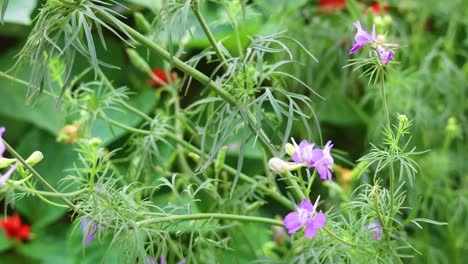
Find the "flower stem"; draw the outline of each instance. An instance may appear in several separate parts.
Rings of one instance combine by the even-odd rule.
[[[257,185],[258,189],[265,193],[277,201],[284,206],[290,209],[294,209],[294,204],[286,198],[277,192],[277,190],[273,190],[264,185]],[[130,132],[135,133],[150,135],[155,133],[150,131],[139,129],[134,128],[130,126],[123,124],[111,119],[104,115],[99,115],[102,119],[117,127],[124,129]],[[199,149],[183,139],[178,137],[173,133],[169,133],[161,134],[161,136],[165,136],[173,140],[184,147],[189,151],[201,156],[202,153]],[[248,183],[253,184],[257,184],[256,180],[242,173],[239,174],[240,179]],[[223,163],[222,168],[228,172],[232,174],[236,174],[236,169],[233,168]]]
[[[256,134],[257,134],[263,147],[269,156],[275,156],[275,151],[265,133],[256,123],[251,113],[244,107],[227,91],[221,87],[207,76],[193,67],[173,56],[166,50],[123,22],[116,19],[111,20],[105,16],[100,14],[100,10],[96,9],[95,11],[97,15],[118,29],[123,30],[136,40],[136,41],[145,46],[150,50],[160,56],[164,59],[171,62],[177,68],[195,79],[206,86],[213,91],[226,102],[234,108],[238,109],[239,113],[246,122],[250,129]]]
[[[153,224],[166,222],[181,221],[199,220],[208,219],[222,219],[238,221],[251,222],[261,223],[278,226],[284,226],[283,222],[278,220],[262,217],[248,216],[231,214],[213,213],[199,213],[197,214],[178,215],[174,215],[163,217],[153,218],[137,222],[137,225],[149,224]]]
[[[386,119],[386,125],[388,130],[391,131],[391,126],[390,121],[389,114],[386,97],[384,82],[385,78],[384,76],[384,72],[383,68],[380,72],[381,90],[382,103],[383,103],[384,114]]]
[[[368,253],[373,253],[367,249],[361,247],[353,243],[348,242],[344,240],[335,234],[326,227],[323,227],[323,230],[329,234],[327,235],[329,235],[335,239],[346,245],[360,249]]]
[[[199,2],[197,1],[192,1],[191,6],[192,10],[197,18],[205,34],[209,41],[217,56],[219,60],[223,63],[226,61],[225,57],[217,45],[216,40],[213,35],[206,21],[201,13],[199,9]],[[224,65],[225,69],[227,66],[225,63]]]
[[[55,193],[60,194],[57,190],[46,181],[40,174],[23,159],[6,141],[0,138],[0,140],[2,140],[5,145],[8,152],[12,154],[21,164],[43,184],[46,188]],[[67,206],[76,211],[77,210],[74,204],[64,196],[58,196]]]

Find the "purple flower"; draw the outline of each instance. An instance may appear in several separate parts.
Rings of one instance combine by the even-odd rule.
[[[3,142],[2,138],[3,134],[5,131],[6,130],[5,127],[1,126],[0,127],[0,157],[3,157],[4,151],[5,153],[6,148],[5,144]]]
[[[313,162],[312,159],[313,158],[312,154],[314,146],[314,144],[310,143],[306,140],[302,140],[298,146],[295,143],[295,150],[292,155],[292,159],[295,163],[299,164],[303,164],[308,166],[310,167]]]
[[[360,21],[355,21],[353,24],[357,29],[358,30],[355,36],[355,40],[351,49],[348,54],[352,54],[368,43],[373,43],[376,41],[375,26],[376,25],[373,25],[372,34],[373,35],[369,34],[367,30],[363,30],[361,26]]]
[[[4,174],[2,175],[0,172],[0,187],[4,185],[7,180],[8,180],[19,165],[18,161],[17,163],[16,163],[8,169],[8,171]],[[3,142],[2,137],[4,133],[6,130],[6,128],[2,126],[0,126],[0,158],[3,158],[3,155],[6,149],[6,147],[4,143]]]
[[[322,180],[331,180],[332,172],[333,170],[331,165],[333,164],[334,160],[330,153],[330,151],[333,146],[332,142],[328,141],[324,147],[322,151],[322,149],[314,149],[312,152],[312,166],[315,167]]]
[[[318,203],[320,197],[318,197],[315,205],[312,205],[310,201],[304,198],[301,203],[300,206],[296,206],[296,211],[290,213],[285,217],[284,222],[285,227],[288,229],[288,233],[291,234],[296,232],[300,229],[305,226],[304,236],[309,239],[317,235],[318,230],[326,225],[326,215],[321,212],[316,213],[316,207]]]
[[[8,169],[8,171],[3,175],[0,174],[0,187],[4,185],[5,183],[11,176],[18,166],[19,164],[18,162],[16,163]]]
[[[389,50],[387,50],[383,48],[379,45],[380,46],[377,46],[376,50],[379,55],[379,60],[380,60],[382,64],[387,65],[393,58],[393,51]]]
[[[97,224],[87,218],[84,218],[82,222],[81,229],[82,227],[82,233],[84,237],[83,243],[86,245],[90,243],[96,236],[96,232],[98,227]]]
[[[382,229],[381,225],[379,221],[374,221],[367,227],[367,231],[371,233],[374,233],[373,237],[372,235],[372,240],[380,240],[380,239],[382,235]]]
[[[300,164],[305,165],[309,167],[315,167],[322,180],[331,180],[332,172],[333,172],[332,165],[334,161],[333,157],[331,156],[330,151],[333,146],[332,142],[328,141],[323,149],[318,148],[314,148],[315,144],[314,143],[310,143],[306,140],[302,140],[299,145],[295,144],[295,149],[292,155],[292,159],[296,164]],[[287,167],[284,164],[281,168]]]

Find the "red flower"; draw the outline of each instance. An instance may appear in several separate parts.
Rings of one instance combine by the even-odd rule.
[[[322,11],[327,13],[332,12],[338,11],[343,9],[346,8],[346,1],[344,0],[319,0],[319,9]]]
[[[152,70],[153,76],[149,78],[148,82],[151,86],[155,87],[159,87],[164,85],[168,83],[170,77],[170,81],[174,81],[176,79],[177,75],[175,72],[171,72],[169,77],[168,75],[164,70],[157,68],[156,68]]]
[[[388,5],[384,3],[382,6],[383,7],[380,7],[379,2],[374,2],[370,5],[369,9],[376,15],[377,15],[381,13],[388,13]]]
[[[10,239],[18,239],[22,241],[27,239],[30,235],[30,226],[26,224],[22,224],[21,220],[18,214],[15,214],[11,217],[6,217],[2,219],[0,223],[1,227],[4,231],[6,236]]]

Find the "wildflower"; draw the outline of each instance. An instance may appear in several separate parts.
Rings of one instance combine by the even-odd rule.
[[[375,25],[373,25],[372,34],[369,34],[368,31],[362,29],[360,22],[361,21],[355,21],[353,24],[357,29],[358,30],[355,36],[355,41],[350,51],[349,50],[349,54],[352,54],[368,43],[374,43],[376,40],[375,29]]]
[[[309,239],[317,235],[318,230],[326,225],[326,215],[321,212],[316,213],[316,208],[320,197],[319,196],[313,206],[310,201],[304,198],[301,203],[300,206],[296,206],[296,212],[292,212],[287,215],[284,220],[284,224],[288,230],[288,233],[291,234],[296,232],[300,229],[305,226],[304,236]]]
[[[18,167],[19,163],[15,163],[14,165],[10,167],[6,173],[4,175],[0,174],[0,187],[4,185],[7,180],[8,180],[16,169]],[[1,126],[0,127],[0,158],[3,158],[3,155],[6,149],[6,147],[4,143],[3,142],[3,137],[2,139],[3,134],[6,130],[5,127]],[[7,163],[11,161],[6,161]]]
[[[377,46],[376,50],[379,55],[379,59],[382,64],[384,65],[388,65],[388,64],[393,58],[393,51],[389,50],[387,50],[383,48],[379,45],[380,46]]]
[[[380,14],[381,13],[387,13],[389,8],[388,9],[388,5],[384,3],[382,6],[380,6],[378,1],[374,1],[370,6],[369,9],[376,15]]]
[[[330,151],[333,146],[332,142],[328,141],[323,149],[314,149],[312,152],[312,161],[313,161],[311,165],[316,169],[322,180],[331,180],[331,174],[333,170],[331,166],[333,164],[334,160],[330,153]]]
[[[157,68],[156,68],[152,70],[152,75],[150,79],[148,81],[150,85],[154,87],[158,87],[162,86],[166,84],[170,81],[174,81],[177,77],[177,75],[175,72],[171,72],[169,76],[168,75],[164,70]]]
[[[277,173],[283,173],[287,171],[292,171],[302,167],[302,164],[295,164],[297,163],[283,161],[282,159],[276,158],[271,158],[268,163],[269,166],[271,170]]]
[[[374,233],[373,237],[372,235],[372,240],[377,241],[375,240],[380,240],[380,239],[382,235],[382,229],[381,225],[379,221],[374,221],[367,227],[367,231],[371,233]]]
[[[3,134],[5,131],[6,130],[5,127],[1,126],[0,127],[0,157],[3,157],[4,151],[5,153],[6,148],[5,144],[3,142],[3,137],[2,139]]]
[[[346,8],[346,1],[344,0],[320,0],[319,3],[319,10],[325,13],[330,13],[342,10],[342,9]]]
[[[6,173],[2,175],[0,173],[0,187],[4,185],[5,183],[11,176],[18,166],[19,164],[18,162],[11,166]]]
[[[299,145],[296,145],[295,151],[292,154],[292,159],[295,163],[302,164],[303,164],[310,167],[313,162],[312,158],[312,154],[314,147],[315,143],[310,143],[306,140],[302,140]]]
[[[21,220],[18,214],[15,214],[11,217],[6,217],[2,219],[0,223],[1,227],[4,231],[6,236],[10,239],[17,239],[21,241],[23,241],[29,238],[30,236],[30,226],[26,224],[22,224]]]
[[[96,232],[98,227],[97,224],[87,218],[84,218],[82,222],[81,229],[82,227],[82,233],[84,237],[83,243],[86,245],[90,243],[96,236]]]

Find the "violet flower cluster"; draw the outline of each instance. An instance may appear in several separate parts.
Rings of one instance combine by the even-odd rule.
[[[286,144],[286,151],[292,158],[293,162],[284,161],[278,158],[273,158],[269,160],[269,167],[275,172],[280,173],[295,170],[305,166],[309,168],[314,167],[322,180],[331,180],[333,170],[332,167],[334,160],[330,153],[331,149],[333,145],[331,141],[327,142],[323,149],[315,147],[315,144],[303,139],[298,146],[293,139],[293,144]]]
[[[162,257],[160,257],[160,259],[159,263],[158,262],[156,258],[152,257],[147,257],[146,259],[146,263],[149,264],[163,264],[167,263],[165,261],[165,259],[162,255]],[[183,259],[181,261],[176,264],[185,264],[187,260]]]
[[[299,206],[296,206],[296,211],[290,213],[285,217],[284,222],[285,227],[288,229],[288,233],[291,234],[296,232],[303,227],[305,227],[304,234],[306,238],[310,239],[316,236],[319,229],[323,228],[326,224],[327,219],[325,214],[321,212],[323,211],[317,212],[316,210],[318,203],[320,197],[318,197],[314,205],[308,200],[304,198]]]
[[[349,54],[352,54],[367,44],[371,44],[376,51],[379,57],[380,62],[384,65],[388,65],[388,64],[393,58],[394,54],[392,50],[388,50],[383,47],[386,46],[398,46],[394,44],[384,43],[384,36],[380,35],[376,36],[375,29],[375,25],[373,25],[372,32],[371,34],[366,30],[363,29],[359,21],[356,21],[352,24],[357,28],[357,32],[355,35],[354,42],[352,47],[349,52]]]
[[[6,173],[2,175],[0,172],[0,187],[4,185],[6,182],[11,176],[18,166],[19,164],[18,162],[16,163],[8,169]],[[5,131],[6,131],[5,127],[1,126],[0,127],[0,158],[3,158],[3,155],[6,149],[6,147],[2,140],[2,137]]]

